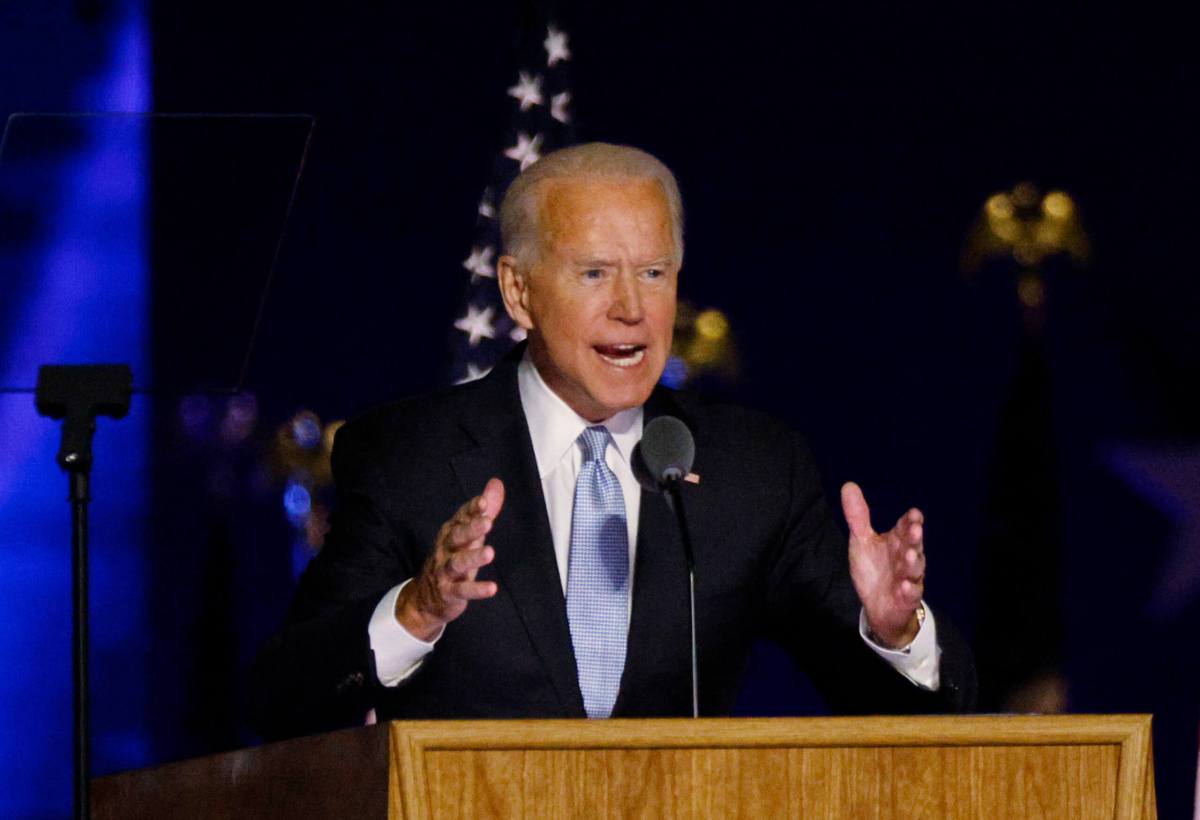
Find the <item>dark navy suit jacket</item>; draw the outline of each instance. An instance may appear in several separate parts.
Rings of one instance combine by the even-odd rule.
[[[373,410],[339,430],[332,458],[337,494],[331,533],[304,575],[283,629],[264,647],[256,666],[255,709],[259,730],[270,739],[360,724],[367,709],[376,708],[379,718],[585,717],[547,512],[517,385],[520,347],[482,380]],[[684,420],[695,436],[697,484],[683,485],[685,506],[695,547],[701,713],[729,714],[751,645],[758,636],[772,636],[791,651],[835,711],[845,713],[954,712],[973,708],[976,682],[970,652],[947,617],[938,617],[942,689],[922,691],[871,652],[858,635],[859,602],[849,577],[846,540],[830,515],[811,455],[799,436],[764,415],[733,406],[708,404],[692,396],[658,387],[645,406],[646,421],[666,413]],[[495,598],[470,604],[411,678],[392,690],[377,683],[367,628],[375,606],[389,588],[418,573],[442,523],[495,475],[505,483],[506,500],[489,539],[497,557],[478,577],[499,582]],[[691,715],[688,590],[684,556],[676,525],[662,498],[643,490],[626,663],[614,717]]]

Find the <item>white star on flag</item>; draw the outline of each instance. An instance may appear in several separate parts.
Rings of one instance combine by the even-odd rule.
[[[566,108],[570,101],[570,93],[565,91],[552,96],[551,101],[551,114],[552,118],[564,124],[568,123],[570,118]]]
[[[455,384],[464,384],[481,378],[489,373],[491,368],[482,368],[473,363],[467,363],[467,373],[465,377],[458,380]]]
[[[490,219],[495,217],[495,207],[492,201],[491,189],[489,187],[485,192],[479,203],[478,212],[480,216]]]
[[[495,271],[491,263],[494,249],[491,245],[483,248],[473,247],[470,256],[463,263],[463,267],[472,272],[474,277],[480,277],[495,278]]]
[[[476,346],[482,338],[494,339],[495,335],[495,330],[492,324],[494,313],[494,307],[487,307],[479,311],[474,305],[467,305],[467,315],[455,321],[454,327],[469,335],[469,342],[470,346]]]
[[[520,71],[517,85],[508,89],[508,94],[519,101],[519,110],[525,111],[534,106],[543,104],[544,100],[541,89],[542,77],[538,75],[531,77],[528,72]]]
[[[560,60],[566,61],[570,59],[571,54],[567,46],[567,34],[550,26],[547,28],[548,35],[543,44],[547,53],[547,66],[552,67]]]
[[[520,326],[514,326],[509,335],[511,340],[518,343],[525,340],[527,336],[526,330]]]
[[[543,140],[543,135],[538,134],[531,138],[524,132],[519,132],[516,145],[503,151],[505,156],[519,162],[522,171],[540,158],[539,150]]]

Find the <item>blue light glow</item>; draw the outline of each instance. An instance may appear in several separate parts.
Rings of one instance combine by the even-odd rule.
[[[294,482],[289,482],[284,492],[283,505],[289,520],[295,525],[300,525],[311,510],[312,504],[311,494],[308,489],[301,484]]]
[[[250,436],[256,426],[258,418],[258,406],[256,397],[249,393],[241,393],[229,398],[227,403],[224,417],[221,426],[221,439],[227,444],[232,445],[242,442]]]
[[[306,449],[311,449],[321,442],[322,431],[319,421],[315,415],[309,412],[305,412],[297,415],[292,424],[292,433],[295,440],[300,446]]]
[[[54,157],[41,192],[39,232],[2,262],[24,281],[10,325],[0,330],[0,383],[26,385],[39,363],[121,360],[131,365],[139,382],[147,380],[148,313],[145,146],[141,129],[94,130],[91,140]],[[32,395],[0,395],[0,641],[0,746],[0,817],[66,816],[71,800],[71,730],[69,509],[66,503],[66,479],[54,462],[60,428],[35,413]],[[91,514],[92,672],[94,772],[98,774],[145,765],[150,759],[148,711],[145,548],[140,535],[146,528],[149,410],[137,397],[127,419],[98,422]],[[77,97],[56,107],[89,111],[145,111],[150,105],[148,22],[141,1],[130,0],[113,8],[108,37],[107,59],[93,76],[77,78]],[[79,310],[99,316],[110,305],[125,305],[118,319],[82,327],[72,320]],[[72,71],[67,57],[62,71]]]
[[[179,419],[181,427],[186,436],[194,440],[202,440],[210,434],[213,421],[214,411],[211,399],[203,395],[192,395],[181,399],[179,406]]]
[[[680,388],[685,384],[688,377],[688,369],[686,364],[679,356],[670,356],[667,361],[664,371],[660,379],[661,383],[668,387],[676,389]]]

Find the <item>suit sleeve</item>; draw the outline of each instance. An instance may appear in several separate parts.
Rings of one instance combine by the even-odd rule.
[[[379,685],[370,648],[368,626],[376,605],[389,590],[419,570],[419,553],[392,525],[385,513],[386,482],[369,436],[350,424],[338,431],[332,456],[336,500],[331,529],[320,552],[306,568],[282,629],[263,646],[253,672],[253,709],[257,728],[267,740],[331,730],[361,723],[377,697]]]
[[[860,601],[850,579],[847,541],[833,520],[811,452],[799,437],[789,433],[790,440],[779,451],[788,453],[789,499],[776,546],[767,559],[765,617],[769,634],[789,650],[835,712],[849,714],[892,714],[966,712],[974,708],[976,688],[975,673],[970,650],[948,617],[939,613],[937,638],[941,653],[941,688],[931,692],[914,685],[868,648],[859,635]]]

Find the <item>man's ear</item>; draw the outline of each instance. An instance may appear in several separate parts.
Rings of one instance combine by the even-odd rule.
[[[519,268],[515,256],[504,255],[497,260],[497,271],[499,287],[507,312],[517,325],[528,331],[534,328],[529,308],[528,270]]]

